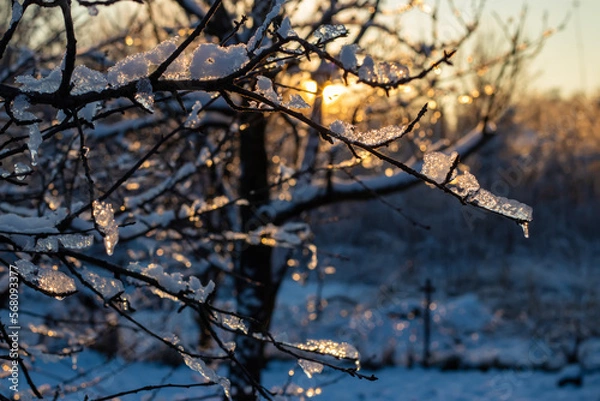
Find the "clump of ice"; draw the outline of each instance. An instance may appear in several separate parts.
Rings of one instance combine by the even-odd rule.
[[[154,97],[153,88],[151,83],[149,79],[144,78],[139,80],[136,87],[137,91],[134,98],[147,112],[154,113]]]
[[[113,208],[109,203],[100,201],[93,201],[93,214],[97,227],[103,235],[105,248],[108,255],[112,255],[115,247],[119,239],[119,234],[118,227],[115,221]]]
[[[358,63],[356,54],[359,48],[357,44],[346,45],[342,46],[339,57],[345,69],[350,71],[354,71],[358,68]]]
[[[32,171],[31,167],[21,162],[18,162],[14,164],[14,175],[15,173],[17,179],[21,181],[25,179],[27,175],[28,174]]]
[[[255,32],[248,42],[247,46],[248,52],[253,52],[259,45],[263,38],[264,34],[274,18],[275,19],[279,13],[284,2],[284,0],[276,0],[276,1],[269,13],[266,16],[262,24]]]
[[[277,104],[281,104],[281,98],[273,88],[272,81],[268,78],[260,75],[257,79],[256,92],[260,94],[272,102]]]
[[[436,183],[445,187],[457,195],[465,202],[507,217],[516,221],[521,225],[526,239],[529,235],[529,224],[532,220],[533,211],[531,207],[518,201],[500,196],[494,194],[480,187],[479,183],[475,176],[467,171],[459,173],[455,168],[458,156],[457,152],[454,152],[450,155],[446,155],[440,152],[429,152],[424,155],[424,162],[421,171],[421,173]]]
[[[190,113],[187,117],[185,122],[184,125],[186,128],[194,129],[199,127],[201,123],[201,120],[199,116],[200,111],[202,108],[202,104],[200,101],[196,101],[194,104]]]
[[[340,120],[336,120],[329,126],[330,130],[342,138],[346,139],[348,142],[356,144],[361,144],[372,147],[382,146],[402,137],[405,133],[404,127],[394,126],[388,126],[378,129],[361,132],[357,130],[355,126]]]
[[[314,35],[318,40],[321,43],[330,41],[339,37],[343,37],[348,35],[348,30],[344,25],[338,24],[334,25],[330,25],[326,24],[321,26],[315,30]]]
[[[225,77],[242,68],[249,61],[245,44],[240,44],[224,47],[210,43],[202,43],[193,53],[190,68],[190,72],[192,79],[216,79]]]
[[[292,94],[289,101],[285,104],[286,107],[294,109],[305,109],[310,108],[310,106],[300,95],[296,94]]]
[[[23,75],[15,77],[15,81],[21,85],[20,89],[25,92],[52,93],[56,92],[60,85],[62,77],[62,72],[59,67],[55,67],[47,76],[37,79],[35,77],[28,75]]]
[[[375,63],[370,56],[366,56],[358,71],[359,77],[363,82],[378,84],[386,84],[393,85],[408,77],[409,71],[407,67],[397,62],[382,61]]]
[[[361,356],[355,347],[345,342],[341,342],[341,343],[326,339],[324,340],[317,340],[311,339],[301,343],[292,343],[286,344],[302,350],[327,355],[340,359],[348,359],[358,361]]]
[[[90,247],[93,243],[93,235],[73,234],[64,234],[58,236],[58,241],[59,239],[61,245],[68,249],[77,249],[75,250],[84,249]]]
[[[73,87],[71,90],[71,94],[76,95],[92,92],[100,92],[107,88],[108,83],[107,79],[103,73],[89,68],[83,65],[79,65],[74,69],[71,81]]]
[[[451,155],[446,155],[440,152],[429,152],[424,155],[424,162],[421,171],[422,174],[438,184],[442,185],[453,178],[457,174],[454,170],[458,157],[458,153],[453,151]]]
[[[288,17],[284,17],[279,28],[278,28],[277,32],[280,36],[284,38],[293,37],[297,36],[297,34],[292,28],[290,20]]]
[[[308,378],[312,378],[314,376],[313,375],[321,373],[323,370],[323,365],[320,363],[306,360],[302,359],[298,359],[298,363]]]
[[[123,60],[119,61],[116,65],[108,69],[107,76],[108,83],[114,87],[119,87],[141,78],[147,77],[151,66],[161,64],[176,50],[177,46],[178,36],[164,41],[159,44],[154,48],[146,52],[134,54],[129,56]]]
[[[107,300],[112,298],[125,291],[122,282],[114,278],[108,278],[100,276],[88,270],[84,270],[82,273],[82,276],[87,283],[91,284],[93,288],[101,294]]]
[[[234,331],[238,330],[244,333],[244,334],[248,334],[248,325],[239,317],[232,315],[224,313],[216,313],[217,322]]]
[[[61,299],[76,292],[76,287],[73,279],[61,272],[51,269],[41,268],[26,260],[22,259],[15,262],[15,265],[19,274],[24,281],[35,287],[44,293],[55,297]]]
[[[11,104],[11,111],[16,119],[20,121],[28,121],[35,120],[36,116],[28,110],[31,106],[28,97],[25,95],[19,95],[14,98]]]

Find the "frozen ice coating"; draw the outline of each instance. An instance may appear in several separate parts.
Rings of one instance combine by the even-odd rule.
[[[388,126],[378,129],[361,132],[357,130],[355,126],[340,120],[336,120],[329,127],[331,131],[346,139],[351,143],[356,143],[366,145],[372,147],[382,146],[402,137],[405,134],[404,127],[394,126]]]
[[[216,79],[225,77],[242,68],[249,60],[247,55],[246,46],[243,44],[234,45],[226,47],[222,47],[216,44],[208,43],[202,43],[193,53],[190,68],[191,79]]]
[[[23,280],[38,288],[43,292],[58,298],[63,298],[76,292],[76,287],[73,279],[61,272],[50,269],[41,268],[26,260],[22,259],[15,262],[15,265],[19,274]]]
[[[92,285],[92,287],[100,293],[106,299],[110,299],[123,292],[124,292],[124,288],[122,282],[114,278],[108,278],[100,276],[88,270],[84,270],[82,273],[82,277],[83,277],[85,281]]]
[[[134,97],[137,102],[141,104],[144,109],[152,114],[154,111],[154,97],[153,88],[151,83],[149,79],[144,78],[139,80],[136,86],[137,92]]]
[[[184,125],[186,128],[194,129],[199,127],[201,123],[201,120],[199,116],[199,113],[202,108],[202,104],[200,101],[196,101],[194,104],[190,113],[187,117],[185,122]]]
[[[353,71],[357,68],[358,64],[356,53],[359,48],[355,43],[350,45],[346,45],[342,46],[339,57],[345,69]]]
[[[36,116],[31,112],[27,111],[31,106],[28,97],[25,95],[18,95],[13,99],[11,106],[11,111],[16,119],[20,121],[26,121],[35,120]]]
[[[223,313],[216,314],[217,320],[220,323],[232,330],[238,330],[248,335],[248,327],[246,323],[239,317]]]
[[[476,193],[480,188],[478,181],[474,175],[467,171],[465,171],[454,178],[448,185],[452,191],[459,196],[463,198],[468,198]]]
[[[409,72],[407,67],[397,62],[382,61],[375,63],[373,59],[369,56],[366,56],[358,72],[360,80],[367,82],[382,84],[388,84],[392,85],[409,76]]]
[[[100,201],[93,201],[93,214],[96,224],[103,235],[105,248],[108,255],[112,255],[119,238],[118,227],[114,219],[114,212],[112,207],[109,203]]]
[[[532,221],[532,217],[533,211],[531,207],[527,205],[512,199],[508,199],[504,197],[498,196],[484,189],[480,189],[472,199],[474,204],[488,210],[505,216],[521,222],[528,222]],[[526,228],[524,228],[524,233],[526,237],[528,233]]]
[[[452,154],[448,156],[440,152],[429,152],[424,155],[424,162],[421,171],[421,173],[438,184],[442,185],[446,183],[448,179],[452,180],[457,172],[452,171],[451,177],[448,177],[457,160],[458,156],[458,152],[452,152]]]
[[[306,360],[302,359],[298,359],[298,363],[308,378],[312,378],[314,376],[313,375],[321,373],[323,370],[323,365],[320,363]]]
[[[326,25],[328,24],[320,26],[314,33],[314,35],[318,40],[320,42],[325,42],[339,37],[346,36],[348,32],[347,28],[343,25],[339,24],[333,25]]]
[[[330,340],[318,340],[310,339],[303,343],[290,343],[289,345],[305,351],[314,352],[326,355],[329,355],[339,359],[348,359],[357,360],[361,357],[355,347],[345,342],[340,343]]]
[[[29,136],[27,144],[30,154],[30,158],[32,166],[36,166],[38,162],[38,153],[39,147],[42,143],[43,140],[38,124],[36,123],[29,126]]]
[[[62,77],[62,72],[59,67],[55,67],[47,76],[37,79],[30,75],[23,75],[15,77],[15,81],[21,85],[21,90],[25,92],[52,93],[56,92],[59,88]]]
[[[74,69],[71,81],[73,87],[71,90],[71,94],[76,95],[92,92],[100,92],[107,88],[108,83],[107,79],[103,73],[89,68],[83,65],[79,65]]]
[[[184,359],[185,364],[190,368],[195,371],[199,372],[204,378],[213,383],[218,384],[222,387],[227,398],[231,401],[230,388],[230,384],[229,380],[225,378],[218,375],[212,368],[208,367],[204,361],[200,358],[195,357],[182,353],[181,354]]]

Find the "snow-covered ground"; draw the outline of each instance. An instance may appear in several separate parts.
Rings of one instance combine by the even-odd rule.
[[[508,400],[531,401],[600,401],[600,372],[584,375],[581,387],[570,386],[558,387],[557,383],[565,374],[560,372],[550,373],[536,371],[492,370],[485,372],[473,370],[445,372],[435,369],[391,367],[375,371],[364,371],[365,374],[373,374],[379,379],[374,382],[356,379],[340,373],[326,370],[321,374],[309,379],[294,361],[278,361],[270,364],[265,373],[265,385],[272,390],[280,389],[290,379],[286,390],[299,395],[287,399],[302,399],[313,398],[317,400],[378,401],[443,401]],[[203,382],[199,374],[184,366],[175,368],[153,363],[127,363],[118,358],[108,362],[100,354],[86,351],[79,357],[75,367],[70,359],[47,364],[40,364],[31,372],[34,382],[47,384],[40,388],[46,395],[54,394],[54,385],[67,382],[66,391],[59,399],[70,400],[82,400],[86,395],[92,400],[145,386],[165,384],[197,385]],[[120,400],[189,400],[214,394],[217,400],[222,394],[218,385],[208,387],[172,388],[145,391],[121,396]],[[289,375],[290,369],[294,371],[293,377]],[[21,399],[31,399],[24,395]],[[21,388],[27,388],[24,382]]]

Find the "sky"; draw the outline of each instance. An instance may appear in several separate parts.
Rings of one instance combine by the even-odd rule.
[[[544,13],[548,12],[548,25],[556,27],[561,23],[569,12],[572,13],[567,26],[548,40],[544,48],[532,65],[530,73],[534,77],[530,87],[535,90],[546,91],[557,87],[563,95],[570,95],[574,93],[584,91],[590,95],[598,94],[600,87],[600,47],[598,43],[600,37],[600,0],[578,0],[579,8],[573,8],[574,0],[488,0],[486,8],[486,17],[491,17],[493,10],[503,17],[518,16],[525,2],[528,4],[528,27],[532,38],[542,30],[542,20]]]

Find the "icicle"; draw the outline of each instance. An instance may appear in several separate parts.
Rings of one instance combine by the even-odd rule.
[[[105,248],[108,255],[112,255],[119,238],[118,227],[114,219],[114,212],[112,206],[108,203],[105,202],[93,201],[93,214],[95,221],[104,237]]]
[[[529,222],[524,222],[520,223],[521,229],[522,227],[523,233],[525,238],[529,238]]]
[[[38,162],[38,153],[39,147],[42,143],[43,139],[37,123],[36,123],[29,126],[29,139],[27,144],[30,154],[31,165],[36,166]]]

